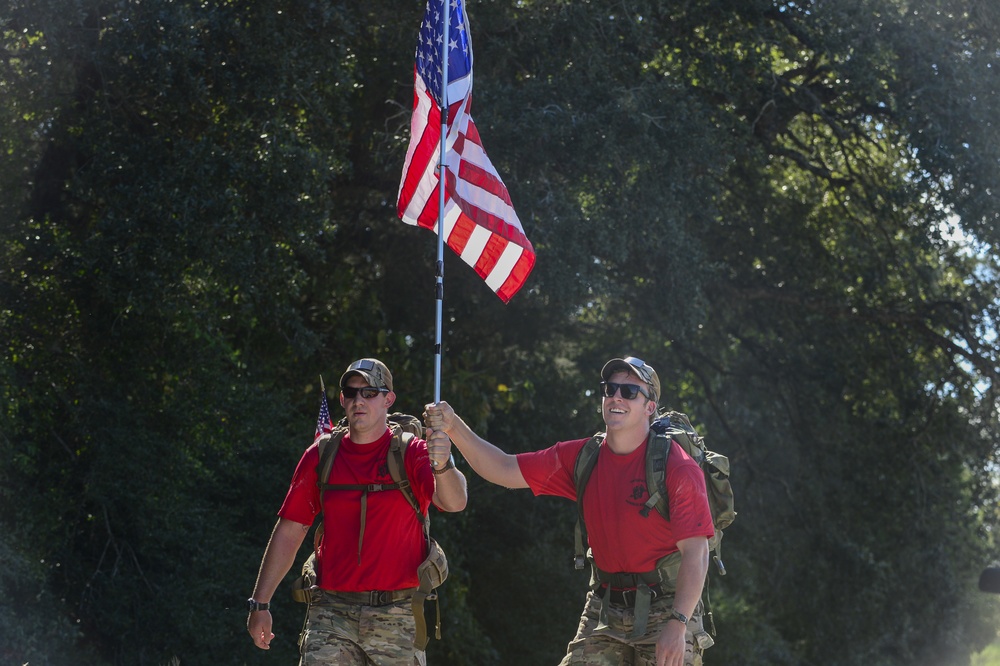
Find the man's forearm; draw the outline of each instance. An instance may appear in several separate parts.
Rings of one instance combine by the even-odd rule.
[[[453,468],[435,475],[435,485],[434,504],[443,511],[454,512],[462,511],[467,506],[467,479],[457,468]]]
[[[302,542],[310,526],[283,519],[279,519],[275,526],[270,540],[265,551],[252,596],[256,600],[262,602],[269,602],[280,582],[294,564],[295,557]]]
[[[451,421],[451,428],[446,431],[452,441],[475,471],[486,480],[510,488],[524,488],[528,487],[521,473],[515,456],[506,453],[480,437],[456,414]]]
[[[702,540],[686,540],[695,542],[691,545],[686,545],[681,552],[682,557],[677,576],[674,604],[675,609],[686,616],[691,617],[701,597],[709,563],[709,553],[706,540]]]

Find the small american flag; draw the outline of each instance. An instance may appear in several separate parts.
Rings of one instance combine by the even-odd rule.
[[[478,131],[470,114],[472,85],[472,55],[471,36],[461,0],[448,0],[450,4],[447,98],[449,105],[446,131],[444,233],[447,244],[486,281],[488,285],[506,304],[520,288],[534,267],[535,253],[515,212],[506,188],[483,148]],[[400,218],[406,223],[438,231],[439,188],[438,165],[440,152],[442,85],[443,0],[428,0],[416,50],[414,104],[411,120],[411,136],[401,179],[397,208]]]
[[[333,429],[333,423],[330,414],[326,391],[321,378],[321,403],[314,436],[314,441],[324,434],[331,432]]]

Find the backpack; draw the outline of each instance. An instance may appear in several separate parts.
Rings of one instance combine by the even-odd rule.
[[[660,412],[651,425],[646,454],[645,467],[646,484],[650,497],[639,512],[647,518],[654,508],[665,519],[669,521],[669,500],[666,487],[666,475],[667,461],[672,448],[671,441],[675,441],[699,464],[705,475],[707,494],[715,532],[708,544],[720,576],[727,573],[721,557],[721,542],[724,530],[735,520],[734,495],[729,476],[730,466],[728,457],[707,449],[701,436],[697,434],[686,414],[674,411]],[[575,536],[576,546],[575,569],[583,569],[587,560],[591,560],[592,585],[600,585],[598,571],[586,549],[586,528],[583,517],[583,502],[584,490],[596,463],[600,447],[605,437],[605,432],[599,432],[589,439],[579,453],[574,467],[574,478],[577,491],[578,516]],[[708,597],[708,581],[706,578],[704,598],[705,616],[714,635],[714,629]]]
[[[428,642],[423,606],[425,600],[438,601],[436,590],[448,577],[447,559],[439,544],[430,536],[430,517],[422,513],[407,478],[404,458],[406,449],[414,439],[423,437],[423,425],[417,417],[397,412],[388,415],[387,420],[392,436],[387,457],[387,464],[393,484],[328,484],[334,460],[341,441],[348,431],[346,418],[342,418],[330,433],[323,434],[317,441],[319,452],[317,467],[317,483],[321,494],[317,528],[314,533],[314,549],[302,566],[302,575],[292,585],[292,597],[296,601],[310,604],[317,580],[316,551],[324,531],[322,518],[323,492],[327,490],[358,490],[362,491],[361,506],[361,527],[358,546],[360,559],[366,516],[367,493],[399,489],[414,510],[418,521],[422,524],[425,538],[428,544],[428,557],[417,567],[419,584],[411,601],[416,628],[415,647],[424,651]],[[438,604],[435,637],[441,639],[440,609]]]

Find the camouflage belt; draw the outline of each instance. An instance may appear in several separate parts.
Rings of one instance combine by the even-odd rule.
[[[339,591],[327,591],[327,593],[336,600],[355,605],[380,606],[388,605],[403,600],[410,599],[417,588],[409,588],[400,590],[388,591],[341,592]]]

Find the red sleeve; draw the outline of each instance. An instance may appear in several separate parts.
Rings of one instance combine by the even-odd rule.
[[[305,525],[311,525],[315,517],[320,511],[320,495],[317,483],[316,467],[318,463],[318,447],[314,443],[304,453],[297,466],[284,501],[278,513],[280,517]]]
[[[688,538],[703,536],[709,538],[714,535],[714,528],[708,500],[704,473],[695,461],[688,456],[675,441],[674,448],[668,461],[667,477],[666,481],[670,506],[670,523],[674,538],[679,541]]]
[[[551,495],[576,500],[576,489],[574,481],[574,467],[580,451],[589,438],[560,442],[551,447],[533,452],[523,453],[516,456],[521,473],[534,495]]]

